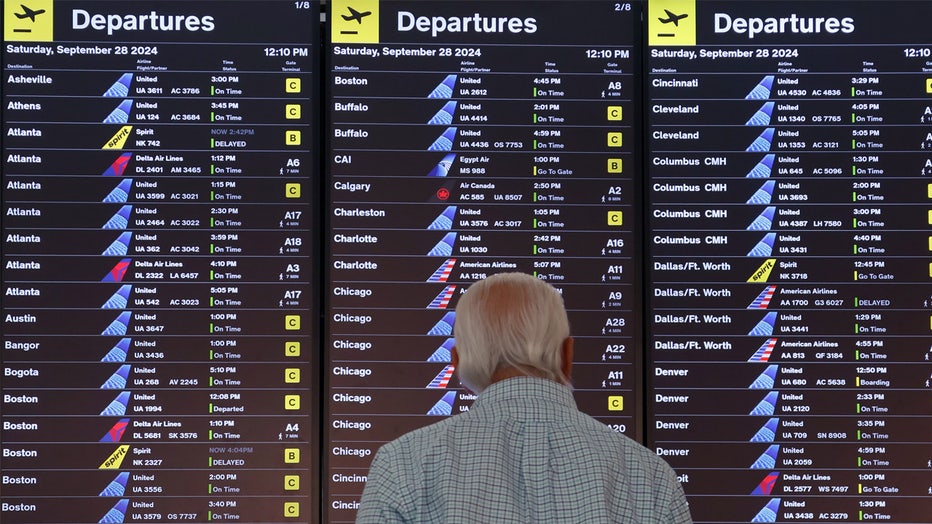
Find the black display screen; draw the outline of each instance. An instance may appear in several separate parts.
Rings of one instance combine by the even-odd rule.
[[[932,477],[930,447],[930,320],[932,316],[932,157],[931,153],[932,61],[927,24],[932,8],[928,2],[661,2],[651,3],[647,18],[647,80],[649,247],[649,445],[677,469],[689,497],[695,522],[928,522]]]
[[[457,300],[472,282],[502,271],[526,271],[552,284],[563,294],[577,346],[573,379],[579,407],[617,430],[637,438],[640,410],[640,264],[636,256],[641,224],[639,127],[640,63],[635,47],[640,10],[638,4],[597,1],[572,3],[513,1],[439,2],[353,2],[333,2],[330,15],[329,84],[329,283],[325,376],[329,383],[325,429],[326,510],[334,523],[352,520],[371,457],[383,442],[468,408],[474,397],[455,380],[449,354]]]
[[[306,1],[179,2],[36,1],[4,2],[2,193],[2,486],[2,522],[287,522],[318,513],[318,370],[317,247],[318,147],[306,147],[319,141],[319,4]]]

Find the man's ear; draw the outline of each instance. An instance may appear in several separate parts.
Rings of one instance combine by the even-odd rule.
[[[574,341],[572,337],[567,337],[563,342],[561,349],[561,369],[567,379],[571,379],[572,375],[571,376],[573,358],[574,352],[573,347]]]
[[[455,345],[451,349],[451,362],[454,368],[454,369],[458,367],[459,356]]]

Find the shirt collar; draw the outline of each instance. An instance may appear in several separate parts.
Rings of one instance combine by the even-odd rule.
[[[524,407],[531,405],[552,404],[575,410],[577,407],[570,388],[564,385],[548,379],[526,376],[509,378],[492,384],[479,394],[477,400],[473,403],[473,408],[488,406],[505,407],[509,406]]]

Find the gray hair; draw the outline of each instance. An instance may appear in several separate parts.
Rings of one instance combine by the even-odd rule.
[[[571,381],[562,370],[562,344],[569,336],[569,324],[562,297],[552,286],[537,278],[523,273],[500,273],[472,284],[457,304],[454,334],[459,361],[456,371],[461,382],[474,392],[479,393],[490,384],[493,375],[497,370],[512,368],[524,374],[546,378],[568,385]]]

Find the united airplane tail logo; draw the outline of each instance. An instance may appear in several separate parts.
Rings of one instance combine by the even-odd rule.
[[[773,140],[775,129],[773,128],[766,128],[746,149],[747,152],[766,152],[770,151]]]
[[[101,359],[101,362],[112,363],[125,362],[131,342],[131,338],[123,338],[109,350],[107,354]]]
[[[442,416],[448,416],[452,414],[453,406],[456,395],[456,391],[449,391],[443,395],[443,397],[425,414],[429,415]]]
[[[113,110],[102,122],[106,124],[126,124],[129,120],[132,110],[133,100],[127,99],[120,103],[118,107]]]
[[[770,338],[762,344],[754,354],[748,360],[748,362],[768,362],[771,355],[777,343],[778,339],[774,338]]]
[[[124,495],[126,486],[128,482],[130,473],[128,472],[121,472],[103,490],[99,494],[100,497],[119,497]]]
[[[103,251],[100,255],[109,256],[125,256],[128,252],[132,238],[132,232],[122,232],[120,236]]]
[[[747,204],[766,205],[771,203],[772,199],[772,195],[776,184],[772,179],[764,183],[746,202]],[[771,222],[773,217],[771,215]]]
[[[428,94],[427,98],[434,99],[448,99],[452,97],[458,77],[456,74],[450,74]]]
[[[768,231],[771,229],[776,209],[776,206],[767,206],[761,213],[746,229],[749,231]]]
[[[774,75],[767,75],[746,95],[745,99],[750,100],[765,100],[770,98],[771,92],[775,77]]]
[[[776,233],[768,233],[747,253],[746,257],[769,257],[772,253],[776,237]]]
[[[131,205],[126,205],[121,207],[119,211],[112,216],[101,228],[110,230],[117,229],[127,229],[133,206]]]
[[[449,285],[434,298],[426,308],[427,309],[445,309],[448,307],[457,286],[455,285]]]
[[[774,441],[779,424],[779,418],[771,418],[759,429],[757,433],[749,439],[749,442],[753,442],[757,443],[762,442],[772,442]]]
[[[454,269],[456,262],[456,258],[449,258],[427,279],[427,282],[446,282]]]
[[[124,258],[115,264],[115,266],[102,278],[101,282],[121,282],[129,268],[133,260],[129,258]]]
[[[776,464],[778,454],[780,449],[780,445],[776,444],[769,446],[767,450],[759,456],[757,460],[750,466],[750,469],[772,469]]]
[[[454,366],[451,364],[446,366],[443,370],[434,377],[426,387],[428,389],[445,389],[448,385],[453,375],[455,370]]]
[[[775,158],[775,154],[768,154],[750,171],[748,173],[745,178],[769,178],[771,174]]]
[[[776,376],[779,370],[779,366],[775,364],[771,364],[749,385],[748,389],[772,389],[774,386]]]
[[[777,285],[768,285],[752,302],[746,309],[767,309],[777,288]]]
[[[106,416],[122,416],[126,414],[126,412],[130,398],[130,391],[125,391],[118,394],[116,398],[101,411],[99,415]]]
[[[100,389],[124,389],[126,386],[128,378],[132,368],[130,364],[124,364],[118,368],[118,370],[111,375],[100,387]]]
[[[427,176],[432,177],[446,177],[449,173],[451,167],[456,158],[456,154],[451,153],[444,156],[444,158],[429,172]]]
[[[133,179],[124,179],[109,193],[103,198],[102,203],[123,203],[127,202],[131,188],[133,183]]]
[[[115,97],[122,98],[128,96],[133,78],[133,73],[125,73],[105,91],[102,96],[107,97]]]
[[[124,521],[129,502],[129,499],[122,499],[116,504],[100,519],[98,524],[122,524]]]
[[[129,161],[132,159],[133,153],[123,153],[112,163],[110,167],[103,172],[101,176],[123,176]]]
[[[447,312],[441,320],[436,323],[428,332],[427,335],[439,335],[448,336],[452,335],[453,330],[453,326],[455,322],[455,312]]]
[[[454,245],[458,234],[451,232],[446,234],[443,239],[436,244],[427,254],[427,256],[449,256],[453,254]]]
[[[753,523],[774,523],[776,522],[781,502],[781,498],[774,498],[769,501],[765,507],[761,509],[751,521]]]
[[[457,127],[448,127],[428,148],[429,151],[451,151],[453,147],[457,131]]]
[[[773,471],[766,476],[751,493],[751,495],[762,495],[769,496],[772,492],[779,477],[779,472]]]
[[[101,307],[101,309],[124,309],[128,304],[128,300],[132,290],[132,285],[128,284],[120,287]]]
[[[750,412],[749,415],[755,415],[772,416],[775,411],[776,404],[778,397],[778,392],[774,391],[770,391]]]
[[[770,124],[775,104],[774,102],[766,102],[761,108],[756,111],[754,115],[745,123],[745,126],[766,126]]]
[[[108,443],[118,443],[122,438],[129,424],[130,418],[123,418],[116,422],[107,433],[102,436],[99,442]]]
[[[455,111],[457,107],[457,101],[449,101],[426,123],[429,125],[449,125],[453,123]]]
[[[427,230],[450,230],[454,224],[454,221],[457,210],[457,206],[449,206],[439,215],[438,215],[432,223],[428,225]]]
[[[126,334],[131,317],[131,312],[127,311],[124,311],[106,328],[101,333],[101,335],[108,336],[116,335],[117,336],[121,336]]]
[[[777,317],[777,312],[768,312],[763,318],[763,319],[756,324],[755,327],[750,330],[748,334],[750,336],[768,336],[772,335]]]
[[[438,347],[430,357],[428,357],[427,362],[431,362],[450,363],[452,359],[452,355],[451,350],[455,344],[455,338],[447,338],[442,345]]]

